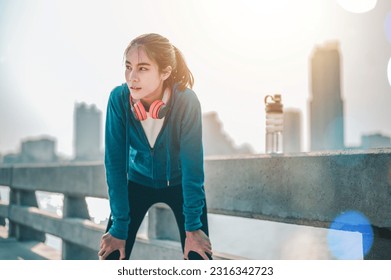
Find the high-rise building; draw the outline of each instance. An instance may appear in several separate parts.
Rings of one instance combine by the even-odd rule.
[[[310,128],[311,139],[310,143],[312,151],[323,150],[333,150],[344,149],[344,118],[343,101],[341,95],[341,79],[340,54],[338,42],[331,42],[321,46],[316,47],[311,58],[311,91],[312,97],[309,104]]]
[[[43,137],[39,139],[32,139],[23,141],[21,145],[21,152],[19,156],[19,163],[47,163],[56,162],[57,158],[55,148],[56,143],[54,139],[51,139],[47,137]]]
[[[246,154],[252,154],[254,153],[251,146],[248,144],[244,144],[239,147],[236,146],[230,136],[226,134],[216,112],[204,113],[202,118],[203,126],[202,133],[204,154],[205,156],[218,155],[223,155]]]
[[[379,133],[375,133],[375,134],[362,135],[361,140],[362,143],[361,146],[362,149],[378,148],[382,148],[391,147],[391,138],[387,136],[383,135]]]
[[[295,109],[291,108],[284,109],[283,118],[284,118],[283,122],[284,126],[283,131],[283,153],[290,153],[301,152],[301,114],[300,110]]]
[[[223,131],[221,122],[218,119],[217,112],[210,112],[203,115],[203,136],[202,134],[203,140],[203,147],[205,156],[212,155],[230,155],[235,154],[235,149],[234,144],[231,138],[226,134]]]
[[[102,159],[101,144],[101,112],[97,109],[95,105],[88,106],[84,103],[75,105],[74,118],[74,141],[75,157],[75,161],[83,161],[100,160]]]

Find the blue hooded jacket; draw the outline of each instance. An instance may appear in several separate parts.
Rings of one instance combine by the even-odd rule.
[[[193,91],[187,88],[183,91],[179,91],[174,85],[171,96],[167,104],[168,108],[164,123],[153,148],[149,144],[141,123],[132,114],[129,102],[129,89],[126,83],[113,89],[110,95],[107,109],[105,133],[105,166],[111,212],[112,225],[108,232],[113,236],[120,239],[127,239],[129,221],[128,180],[153,188],[164,188],[182,184],[184,201],[183,208],[185,219],[185,231],[193,231],[203,227],[200,219],[205,201],[204,184],[203,150],[202,143],[202,118],[200,104],[197,97]]]

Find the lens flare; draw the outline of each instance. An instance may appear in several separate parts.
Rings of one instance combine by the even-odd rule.
[[[354,13],[364,13],[374,9],[377,3],[377,0],[337,0],[337,3],[343,8],[349,12]]]
[[[338,259],[361,259],[369,252],[372,246],[374,239],[372,226],[366,216],[360,212],[351,210],[342,213],[335,218],[330,227],[328,232],[327,239],[329,249],[334,256]]]

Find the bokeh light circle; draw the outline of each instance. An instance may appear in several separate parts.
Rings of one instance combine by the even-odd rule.
[[[373,9],[374,9],[376,5],[378,0],[337,0],[337,3],[343,8],[349,12],[356,13],[363,13],[368,12]]]
[[[360,212],[352,210],[349,210],[337,216],[331,224],[327,236],[328,247],[331,253],[338,259],[358,259],[364,257],[370,250],[373,244],[374,238],[373,230],[370,222],[366,216]],[[357,242],[352,242],[353,240]]]

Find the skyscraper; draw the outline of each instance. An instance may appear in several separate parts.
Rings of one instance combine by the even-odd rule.
[[[363,149],[378,148],[382,148],[391,147],[391,139],[389,136],[383,135],[380,133],[373,133],[375,134],[370,134],[362,135],[361,138],[361,143],[362,141],[361,148]]]
[[[74,118],[74,137],[75,159],[77,161],[83,161],[98,160],[102,159],[101,146],[101,112],[97,109],[95,105],[88,106],[84,103],[75,105]]]
[[[315,48],[311,58],[311,90],[312,96],[309,106],[311,145],[310,150],[314,151],[321,150],[331,150],[344,149],[344,122],[343,101],[341,95],[341,80],[339,42],[331,42]]]
[[[38,139],[31,139],[23,141],[21,147],[21,152],[19,156],[19,162],[24,163],[45,163],[56,162],[57,158],[55,150],[56,142],[55,140],[48,137],[42,137]]]
[[[223,155],[246,154],[253,154],[252,147],[248,144],[244,144],[237,148],[232,139],[223,129],[223,125],[220,121],[216,112],[209,112],[202,115],[203,128],[202,133],[204,154],[205,156],[218,155]]]
[[[283,140],[284,138],[283,145],[283,152],[288,153],[301,152],[301,114],[300,110],[291,108],[286,108],[283,113],[284,117]]]

